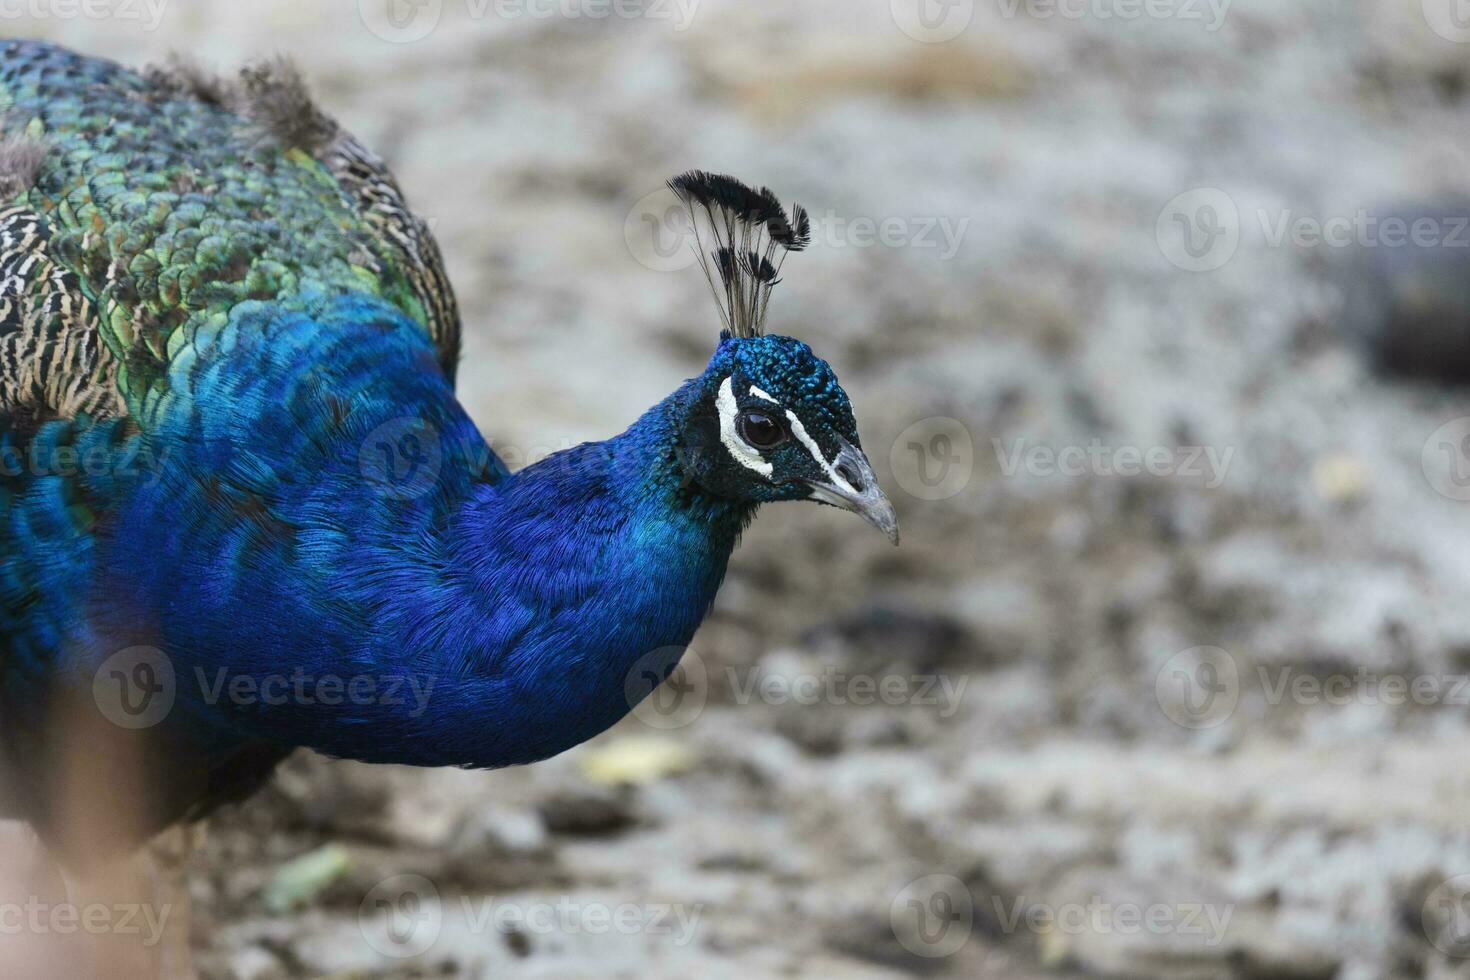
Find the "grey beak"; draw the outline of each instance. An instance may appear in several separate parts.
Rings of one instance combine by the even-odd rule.
[[[882,531],[895,546],[899,543],[899,529],[895,509],[879,486],[867,457],[844,440],[832,467],[838,479],[834,481],[811,481],[811,499],[854,512]]]

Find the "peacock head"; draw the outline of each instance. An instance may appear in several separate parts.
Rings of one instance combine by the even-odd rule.
[[[677,176],[669,185],[687,206],[695,233],[695,247],[725,323],[719,344],[681,420],[680,455],[689,477],[705,492],[718,497],[760,503],[788,500],[810,500],[854,511],[898,543],[898,526],[894,508],[879,486],[862,447],[850,401],[829,364],[798,339],[764,334],[765,311],[786,255],[804,248],[810,242],[810,220],[799,205],[788,215],[769,188],[753,189],[729,176],[696,171]]]

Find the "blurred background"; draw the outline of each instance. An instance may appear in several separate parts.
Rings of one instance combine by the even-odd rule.
[[[693,166],[731,172],[812,210],[815,244],[787,265],[770,327],[806,340],[840,372],[904,531],[899,550],[848,514],[791,505],[768,507],[748,533],[710,620],[674,680],[607,735],[537,767],[489,773],[376,768],[298,756],[262,796],[214,821],[189,875],[198,966],[206,977],[819,977],[1448,978],[1470,969],[1470,226],[1470,11],[1456,0],[390,0],[191,2],[181,0],[10,0],[0,6],[5,34],[48,37],[138,66],[180,52],[221,73],[275,53],[295,58],[326,109],[386,159],[439,238],[466,320],[461,397],[511,466],[619,430],[706,362],[718,321],[663,180]]]

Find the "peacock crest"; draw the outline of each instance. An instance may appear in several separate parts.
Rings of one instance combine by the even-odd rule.
[[[694,248],[716,300],[725,330],[737,338],[761,337],[771,293],[779,278],[787,253],[802,251],[810,242],[810,217],[801,205],[793,205],[789,215],[769,187],[756,190],[732,176],[695,170],[674,177],[668,184],[688,210],[695,236]]]

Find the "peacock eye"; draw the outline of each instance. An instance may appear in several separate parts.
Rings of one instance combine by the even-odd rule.
[[[784,441],[787,435],[784,425],[774,417],[762,411],[747,411],[740,416],[740,430],[742,438],[750,445],[762,449],[774,447]]]

